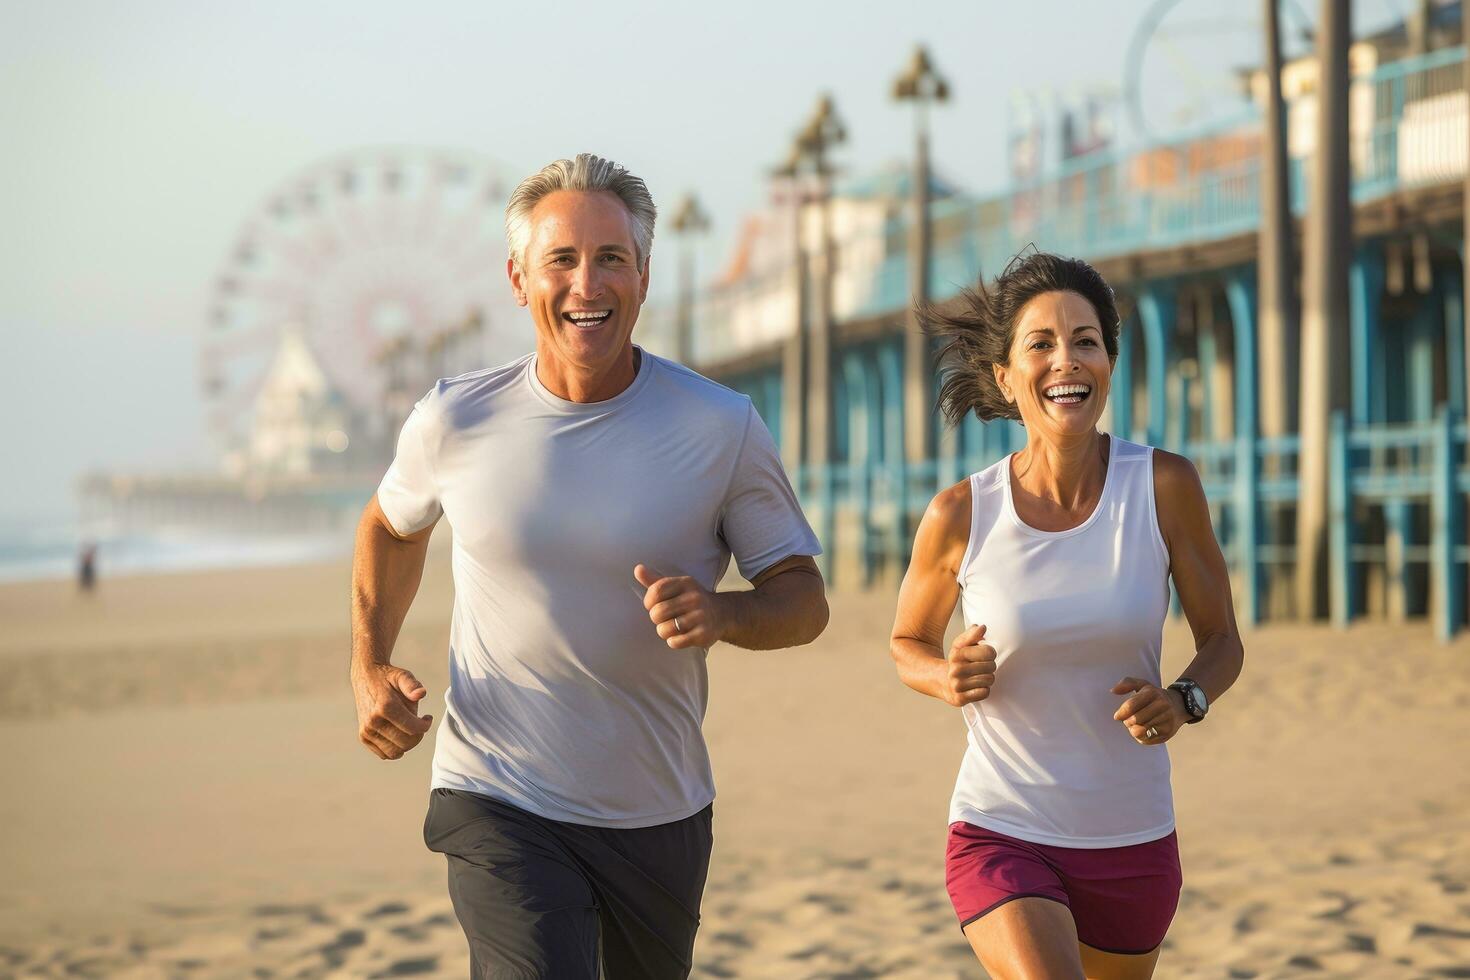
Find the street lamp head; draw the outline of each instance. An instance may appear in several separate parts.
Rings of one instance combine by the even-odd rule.
[[[904,71],[894,80],[893,95],[896,100],[909,100],[939,102],[948,101],[949,87],[947,81],[935,69],[923,45],[918,45]]]
[[[836,112],[834,102],[830,94],[823,93],[819,98],[812,117],[808,125],[811,140],[815,142],[819,141],[822,149],[845,142],[846,138],[845,126]]]
[[[845,126],[836,112],[834,103],[830,95],[824,93],[819,99],[811,117],[796,137],[792,160],[796,168],[809,167],[812,172],[821,177],[828,176],[831,171],[826,161],[827,152],[832,147],[846,141]]]
[[[709,216],[702,209],[693,193],[688,193],[679,203],[671,220],[671,230],[678,234],[699,234],[708,230],[710,226]]]

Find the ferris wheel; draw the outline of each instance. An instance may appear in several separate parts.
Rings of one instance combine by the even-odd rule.
[[[414,149],[356,151],[313,165],[282,183],[242,225],[212,289],[200,355],[201,382],[211,430],[227,450],[239,445],[248,436],[253,401],[287,332],[305,341],[325,377],[350,409],[371,417],[393,383],[393,356],[416,346],[442,350],[445,336],[473,337],[475,368],[507,359],[530,345],[511,324],[512,297],[506,280],[503,211],[510,187],[497,163],[468,153]]]

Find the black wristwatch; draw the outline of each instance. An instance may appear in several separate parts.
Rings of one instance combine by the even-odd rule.
[[[1169,686],[1169,690],[1176,690],[1181,693],[1186,711],[1189,715],[1188,724],[1193,724],[1203,720],[1209,709],[1208,700],[1202,688],[1194,681],[1186,677],[1182,677]]]

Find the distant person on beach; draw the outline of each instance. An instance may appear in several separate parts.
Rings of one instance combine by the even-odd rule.
[[[921,521],[899,599],[890,650],[905,684],[962,710],[969,742],[950,807],[946,881],[961,928],[990,976],[1009,978],[1148,978],[1177,906],[1181,880],[1166,743],[1205,714],[1235,681],[1244,662],[1227,574],[1198,475],[1188,459],[1097,431],[1118,350],[1119,319],[1112,291],[1097,272],[1083,261],[1039,253],[1017,260],[988,288],[983,282],[949,312],[922,311],[927,330],[944,338],[940,406],[953,425],[973,411],[983,420],[1017,418],[1027,431],[1027,446],[935,496]],[[1161,675],[1162,626],[1170,604],[1170,575],[1195,638],[1196,654],[1179,680],[1165,687]],[[957,601],[962,603],[963,629],[945,652],[943,638]]]
[[[78,586],[80,591],[84,593],[90,593],[94,590],[96,582],[96,572],[97,546],[94,542],[87,541],[82,544],[79,552],[78,565]]]
[[[786,479],[771,437],[749,399],[634,345],[631,337],[649,282],[655,207],[643,181],[609,160],[586,154],[552,163],[517,186],[507,207],[510,285],[535,325],[535,352],[510,364],[441,381],[417,403],[402,429],[395,456],[358,528],[354,573],[352,678],[362,743],[382,759],[397,759],[420,742],[432,720],[416,713],[426,688],[389,657],[421,578],[430,533],[441,515],[452,525],[455,593],[444,717],[435,746],[425,841],[447,857],[450,898],[469,942],[473,976],[627,980],[688,976],[712,841],[713,776],[701,726],[707,703],[706,653],[717,643],[767,650],[809,643],[821,633],[828,615],[822,580],[812,557],[821,551]],[[732,556],[753,590],[715,592]]]

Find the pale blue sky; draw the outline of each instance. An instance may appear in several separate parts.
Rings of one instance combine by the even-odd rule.
[[[763,172],[778,160],[820,90],[832,91],[851,137],[837,159],[857,175],[907,156],[911,135],[909,115],[887,98],[888,86],[918,40],[927,43],[956,98],[933,118],[935,163],[948,177],[973,190],[998,190],[1004,183],[1004,138],[1010,94],[1021,87],[1067,94],[1089,84],[1121,85],[1128,40],[1150,0],[906,3],[858,6],[758,0],[736,4],[384,2],[0,2],[0,405],[8,461],[0,489],[0,518],[55,514],[69,507],[72,481],[83,468],[206,467],[211,449],[202,425],[195,362],[208,292],[240,225],[264,196],[297,171],[323,158],[364,145],[400,144],[466,148],[498,158],[516,175],[582,149],[612,157],[642,175],[665,207],[687,188],[696,188],[717,221],[704,265],[722,257],[740,217],[763,199]],[[1256,5],[1233,0],[1181,0],[1145,63],[1144,83],[1160,102],[1193,84],[1224,92],[1228,67],[1257,61]],[[1358,33],[1407,8],[1407,2],[1364,0],[1357,4]]]

